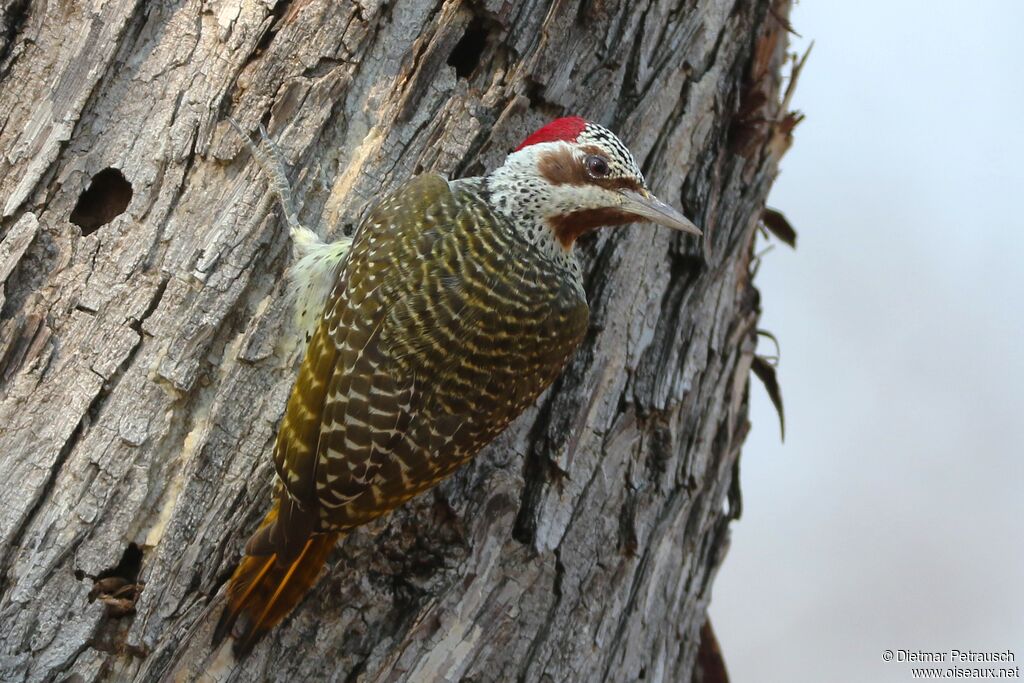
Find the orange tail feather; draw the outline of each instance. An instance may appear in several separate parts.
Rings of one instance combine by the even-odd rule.
[[[230,633],[235,638],[234,649],[235,656],[240,659],[248,654],[259,640],[294,609],[308,590],[315,584],[328,555],[338,540],[338,534],[317,534],[309,537],[301,551],[290,561],[279,562],[277,554],[262,556],[245,555],[231,579],[227,592],[227,604],[215,629],[213,638],[215,645]],[[276,505],[264,522],[264,526],[273,522],[277,515]]]

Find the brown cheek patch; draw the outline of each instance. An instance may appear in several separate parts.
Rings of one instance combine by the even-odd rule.
[[[612,190],[627,189],[635,191],[639,191],[643,188],[634,178],[626,177],[592,178],[588,173],[583,163],[574,156],[570,150],[563,149],[542,154],[538,164],[538,169],[543,177],[554,186],[567,185],[579,186],[588,185],[593,185]],[[584,146],[580,149],[587,155],[605,156],[603,150],[593,146]]]
[[[585,170],[568,149],[560,149],[541,155],[538,165],[538,169],[544,178],[553,185],[586,185],[590,180]]]
[[[621,225],[636,221],[637,217],[615,209],[603,208],[577,211],[548,219],[550,226],[564,248],[569,249],[580,236],[598,227]]]

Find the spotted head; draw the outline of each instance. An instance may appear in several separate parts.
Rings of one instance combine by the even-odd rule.
[[[528,136],[488,179],[493,200],[518,228],[526,231],[532,241],[549,240],[564,250],[570,250],[578,237],[596,228],[636,222],[651,222],[700,236],[700,230],[678,211],[655,197],[647,188],[642,173],[629,149],[608,129],[578,117],[556,119]]]

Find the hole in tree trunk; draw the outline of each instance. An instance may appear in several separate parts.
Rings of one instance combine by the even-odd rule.
[[[80,196],[70,216],[70,221],[80,227],[83,236],[90,234],[103,225],[108,223],[125,211],[132,197],[132,187],[119,169],[108,167],[93,176],[88,187]]]
[[[447,61],[448,65],[454,67],[458,78],[469,78],[478,66],[489,35],[489,31],[483,20],[478,17],[473,19],[467,27],[463,35],[453,49]]]
[[[135,604],[144,587],[138,580],[143,558],[143,550],[135,543],[129,543],[116,566],[103,571],[93,578],[93,585],[88,596],[89,602],[100,601],[105,607],[106,616],[114,619],[133,615],[135,611]],[[75,577],[79,577],[78,571]]]
[[[143,553],[140,547],[133,542],[128,544],[119,562],[115,567],[103,571],[95,577],[97,580],[110,577],[119,577],[132,582],[137,579],[140,571],[143,557]]]

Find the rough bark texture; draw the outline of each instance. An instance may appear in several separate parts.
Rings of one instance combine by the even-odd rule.
[[[715,571],[727,545],[729,520],[738,513],[736,463],[747,428],[746,391],[755,351],[758,298],[751,282],[752,245],[763,203],[789,135],[780,94],[787,0],[526,0],[360,0],[215,0],[71,2],[0,0],[0,480],[0,680],[57,680],[260,679],[364,681],[683,681],[692,674]],[[593,312],[592,331],[560,381],[500,439],[452,480],[341,543],[317,589],[240,667],[209,645],[221,602],[217,596],[268,501],[271,445],[301,353],[290,327],[281,279],[288,260],[287,236],[260,173],[225,119],[230,115],[251,131],[263,120],[293,166],[303,221],[335,234],[356,224],[373,198],[423,169],[464,176],[492,168],[528,130],[564,113],[578,113],[622,132],[659,194],[684,207],[709,236],[704,245],[646,226],[607,231],[582,245]],[[89,181],[112,166],[132,185],[127,210],[111,220],[127,191],[114,172]]]

